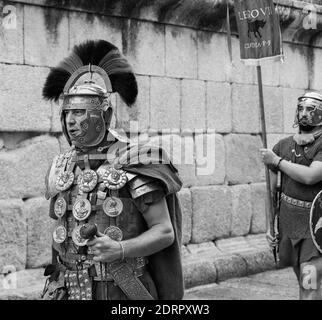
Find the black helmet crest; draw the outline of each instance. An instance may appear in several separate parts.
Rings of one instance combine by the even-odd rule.
[[[43,97],[48,100],[52,100],[57,101],[62,93],[64,92],[64,87],[73,74],[80,68],[86,66],[97,66],[104,70],[109,78],[112,88],[112,92],[117,92],[128,106],[130,106],[135,102],[138,92],[136,79],[131,66],[126,59],[120,52],[116,46],[104,40],[89,40],[81,44],[75,46],[71,54],[66,58],[56,67],[52,68],[45,82],[43,89]]]

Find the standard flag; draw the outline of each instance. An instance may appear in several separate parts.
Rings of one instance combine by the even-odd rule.
[[[278,16],[275,10],[273,0],[234,0],[234,7],[239,34],[241,59],[250,63],[254,62],[256,63],[258,59],[281,59],[283,55],[282,48],[282,42]]]

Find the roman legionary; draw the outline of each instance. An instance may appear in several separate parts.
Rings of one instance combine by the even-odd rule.
[[[181,182],[174,167],[163,149],[145,144],[135,143],[110,128],[113,109],[111,102],[112,93],[117,93],[129,107],[135,102],[138,90],[135,76],[129,63],[114,45],[102,40],[86,42],[75,47],[71,55],[50,71],[43,89],[43,97],[49,100],[60,101],[62,130],[70,146],[70,150],[57,156],[49,169],[46,179],[46,196],[50,201],[50,216],[57,221],[53,233],[53,253],[52,264],[45,269],[47,279],[43,294],[43,299],[95,300],[150,299],[181,299],[183,295],[183,280],[180,254],[181,242],[181,213],[176,193],[181,187]]]
[[[274,146],[273,150],[261,149],[263,162],[270,167],[273,191],[276,192],[277,174],[281,173],[280,198],[280,207],[278,228],[279,232],[279,258],[281,267],[292,265],[299,282],[300,292],[300,299],[322,299],[321,291],[322,269],[322,257],[319,248],[315,246],[315,233],[310,222],[310,213],[313,201],[322,188],[322,94],[315,92],[307,92],[298,98],[298,102],[295,119],[295,126],[299,126],[299,133],[281,140]],[[271,245],[277,245],[277,239],[267,236]]]

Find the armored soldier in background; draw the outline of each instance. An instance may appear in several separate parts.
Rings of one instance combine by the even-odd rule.
[[[261,149],[263,162],[270,167],[273,192],[275,192],[278,171],[281,171],[281,197],[278,228],[279,232],[279,255],[281,267],[292,265],[300,285],[300,299],[308,299],[313,300],[322,299],[321,291],[322,269],[322,256],[315,240],[317,230],[310,220],[310,212],[313,200],[322,189],[322,95],[316,92],[308,92],[298,98],[298,102],[295,120],[295,125],[299,127],[299,133],[281,140],[274,146],[273,150]],[[277,239],[271,238],[268,230],[268,239],[271,245],[276,245]]]
[[[181,213],[176,193],[181,187],[181,182],[174,167],[163,150],[157,147],[132,143],[109,128],[113,111],[110,99],[113,92],[117,92],[129,107],[135,102],[137,95],[137,83],[130,65],[115,46],[108,42],[100,40],[87,42],[75,47],[71,55],[50,71],[42,92],[46,99],[61,101],[61,120],[63,132],[71,147],[69,151],[56,157],[46,177],[47,197],[50,201],[50,216],[57,221],[53,234],[53,255],[52,264],[46,268],[45,273],[48,277],[43,294],[44,299],[96,300],[107,299],[111,300],[130,299],[181,299],[183,295],[183,280],[180,254],[181,242]],[[93,81],[93,73],[104,81],[104,88]]]

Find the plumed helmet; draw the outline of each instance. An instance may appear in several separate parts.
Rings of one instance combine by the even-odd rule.
[[[43,89],[43,97],[48,100],[58,101],[62,100],[61,111],[61,120],[63,132],[71,145],[71,140],[67,132],[65,120],[64,111],[71,110],[86,110],[86,118],[81,124],[82,130],[82,134],[74,139],[73,143],[78,147],[82,148],[98,146],[104,138],[110,122],[111,113],[106,111],[111,108],[110,96],[112,92],[117,92],[125,103],[130,106],[135,102],[138,92],[136,78],[130,65],[126,59],[114,45],[104,40],[89,40],[79,45],[75,46],[70,55],[61,62],[54,68],[52,68],[45,82]],[[93,81],[93,74],[97,75],[104,81],[105,89]],[[84,76],[89,78],[80,84],[76,83]]]
[[[298,98],[298,102],[297,107],[294,124],[297,125],[301,124],[305,125],[314,126],[321,126],[322,124],[322,95],[318,92],[312,91],[310,91],[305,93]],[[299,118],[299,109],[305,107],[310,109],[306,119],[303,118]]]

